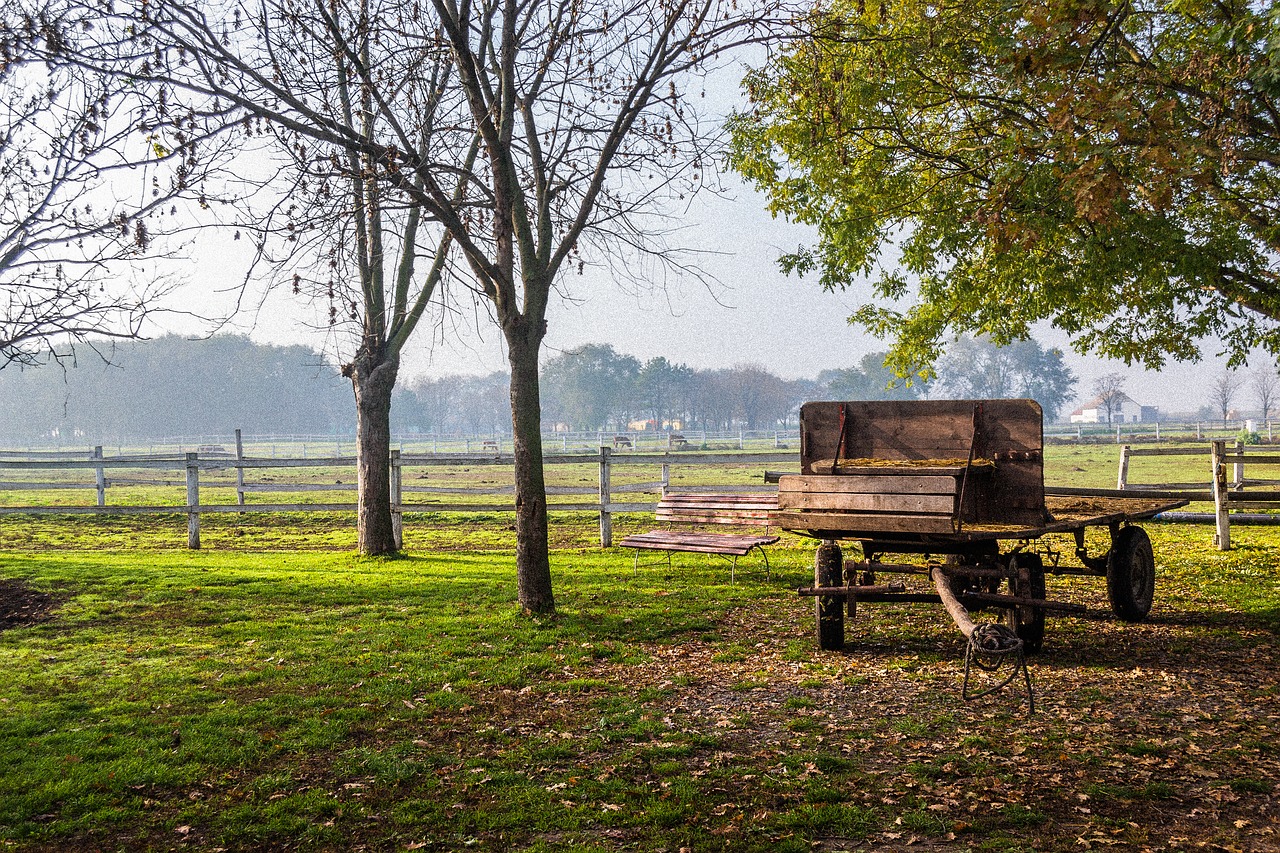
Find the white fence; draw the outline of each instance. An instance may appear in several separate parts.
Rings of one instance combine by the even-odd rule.
[[[1121,447],[1117,471],[1117,485],[1113,495],[1140,494],[1144,496],[1178,498],[1193,502],[1213,502],[1214,513],[1164,513],[1165,520],[1215,524],[1214,544],[1220,550],[1230,550],[1230,527],[1232,523],[1247,525],[1280,525],[1280,513],[1250,514],[1240,510],[1280,510],[1280,478],[1246,478],[1246,465],[1268,467],[1280,465],[1280,448],[1256,445],[1247,447],[1238,441],[1213,440],[1206,447],[1138,448],[1127,445]],[[1151,484],[1131,482],[1130,461],[1135,457],[1207,456],[1207,480]],[[1088,490],[1054,489],[1061,494]]]
[[[297,458],[264,458],[245,455],[243,443],[237,443],[236,451],[213,450],[204,455],[194,450],[179,456],[138,455],[106,456],[100,446],[87,453],[17,454],[10,452],[0,456],[0,491],[96,490],[95,504],[0,505],[0,515],[31,514],[54,515],[133,515],[183,513],[188,517],[188,547],[200,548],[200,515],[212,513],[303,512],[355,512],[356,502],[249,502],[247,493],[340,493],[356,489],[354,476],[330,483],[247,481],[246,473],[289,469],[300,471],[328,468],[354,472],[355,457]],[[656,500],[631,501],[614,499],[619,495],[665,493],[669,487],[671,466],[762,466],[771,463],[798,463],[798,453],[616,453],[606,445],[593,454],[547,455],[547,466],[588,465],[598,469],[598,482],[590,486],[547,486],[547,496],[556,498],[592,496],[590,500],[548,502],[549,512],[585,511],[598,514],[601,546],[611,546],[613,513],[653,511]],[[399,541],[403,513],[514,511],[512,485],[473,487],[405,484],[404,469],[454,466],[512,468],[512,457],[499,451],[477,454],[406,454],[397,449],[391,452],[391,498],[394,524]],[[111,489],[143,486],[185,487],[186,498],[183,504],[109,505],[107,498]],[[654,468],[658,479],[619,483],[614,470],[628,467]],[[734,492],[765,492],[777,487],[762,486],[682,486],[681,491]],[[201,498],[202,489],[235,490],[236,503],[204,503]],[[92,472],[93,480],[51,480],[52,473]],[[425,493],[442,496],[437,500],[413,500],[412,496]],[[15,480],[12,473],[21,471],[34,479]],[[466,498],[496,497],[502,500],[482,502]],[[109,477],[111,471],[127,472],[127,476]],[[227,471],[234,472],[234,479],[224,479]]]
[[[738,450],[760,452],[798,448],[799,430],[744,430],[722,431],[688,430],[681,432],[642,430],[571,432],[546,432],[542,436],[545,455],[594,453],[601,446],[641,452]],[[355,434],[337,435],[299,434],[243,435],[236,429],[235,435],[219,434],[176,436],[137,440],[124,438],[101,442],[102,446],[116,455],[174,455],[213,447],[228,453],[238,442],[250,456],[272,458],[329,458],[354,454],[356,445]],[[392,446],[405,454],[476,453],[511,452],[513,444],[509,435],[498,433],[474,435],[458,435],[405,433],[392,435]],[[59,454],[63,458],[83,458],[84,451],[73,447],[69,449],[56,438],[39,445],[29,445],[24,450],[0,450],[0,458],[24,458]]]

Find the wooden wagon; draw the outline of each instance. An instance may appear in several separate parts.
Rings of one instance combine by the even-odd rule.
[[[1083,606],[1046,599],[1046,574],[1078,574],[1105,577],[1112,610],[1120,619],[1136,622],[1147,617],[1154,595],[1155,561],[1149,537],[1135,522],[1181,505],[1183,501],[1092,496],[1046,497],[1043,478],[1042,410],[1033,400],[968,400],[964,401],[810,402],[801,408],[801,474],[781,476],[776,526],[824,540],[815,557],[815,585],[798,592],[816,597],[817,633],[822,649],[843,648],[845,611],[852,618],[858,602],[940,602],[939,593],[909,589],[901,580],[882,582],[882,576],[943,573],[951,593],[970,609],[997,608],[1028,651],[1037,651],[1043,643],[1046,611],[1080,612]],[[1049,533],[1071,533],[1078,567],[1064,564],[1056,550],[1036,540]],[[1111,541],[1105,554],[1089,555],[1084,534],[1089,527],[1107,528]],[[845,562],[840,541],[859,542],[863,558]],[[887,555],[927,555],[924,566],[884,560]]]

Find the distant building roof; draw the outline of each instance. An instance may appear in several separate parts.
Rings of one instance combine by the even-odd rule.
[[[1104,408],[1104,399],[1101,395],[1092,400],[1072,412],[1073,415],[1081,415],[1086,409],[1091,409],[1095,410]],[[1127,403],[1142,408],[1153,408],[1151,407],[1143,407],[1124,392],[1120,392],[1115,399],[1122,405]]]

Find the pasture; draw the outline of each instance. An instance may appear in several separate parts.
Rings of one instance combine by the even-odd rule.
[[[1050,578],[1050,596],[1085,603],[1084,616],[1051,617],[1044,652],[1031,664],[1039,710],[1031,717],[1013,690],[967,704],[960,698],[962,639],[937,606],[866,606],[850,628],[847,652],[819,652],[813,638],[812,602],[793,593],[812,579],[812,542],[789,536],[771,550],[772,580],[742,564],[737,585],[717,558],[686,554],[633,575],[631,552],[598,548],[596,517],[585,512],[553,515],[553,568],[559,615],[531,620],[516,612],[510,516],[494,513],[405,515],[406,557],[388,560],[356,559],[349,516],[321,514],[214,516],[205,521],[204,551],[184,550],[184,517],[0,516],[0,799],[0,848],[28,850],[406,850],[1032,850],[1131,849],[1280,850],[1275,831],[1280,758],[1280,536],[1270,528],[1241,528],[1229,553],[1211,549],[1209,527],[1149,525],[1160,568],[1151,621],[1124,626],[1110,616],[1104,585],[1096,579]],[[1105,486],[1114,483],[1115,447],[1049,448],[1050,483]],[[650,528],[650,516],[615,515],[615,536]],[[1175,470],[1148,475],[1134,470],[1134,481],[1195,479]],[[742,470],[721,481],[759,482]]]

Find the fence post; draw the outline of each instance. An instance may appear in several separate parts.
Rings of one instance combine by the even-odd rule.
[[[600,538],[601,547],[612,547],[612,538],[611,515],[608,509],[611,491],[610,482],[610,458],[611,450],[608,446],[600,445],[599,501],[600,505],[599,516]]]
[[[1243,456],[1244,446],[1242,442],[1237,440],[1234,446],[1234,450],[1237,455],[1237,460],[1234,466],[1234,477],[1233,488],[1236,490],[1243,490],[1244,484],[1244,464],[1241,457]]]
[[[95,469],[96,481],[97,507],[105,507],[105,491],[106,485],[104,467],[99,464]],[[97,460],[103,460],[103,446],[99,445],[94,447],[93,458]]]
[[[661,465],[661,496],[665,497],[670,487],[670,464],[664,461]]]
[[[1122,445],[1120,454],[1116,490],[1122,490],[1126,489],[1131,447],[1131,445]]]
[[[1197,421],[1196,426],[1196,437],[1197,441],[1202,440],[1201,423]]]
[[[1121,425],[1117,422],[1116,429],[1116,443],[1121,443]]]
[[[199,482],[198,467],[198,454],[194,452],[186,452],[186,478],[188,525],[188,549],[200,549]]]
[[[242,430],[238,428],[235,430],[236,466],[237,504],[241,506],[245,506],[244,473],[243,464],[244,459],[242,435]]]
[[[1155,439],[1158,444],[1161,440],[1160,425],[1157,421],[1155,424]]]
[[[402,473],[401,450],[394,449],[390,451],[390,495],[392,518],[392,529],[395,548],[399,551],[403,546],[402,529],[403,525],[402,500]]]
[[[1220,550],[1230,550],[1229,515],[1227,503],[1227,484],[1225,466],[1225,441],[1215,440],[1211,446],[1212,474],[1211,480],[1215,510],[1216,531],[1213,544]]]

